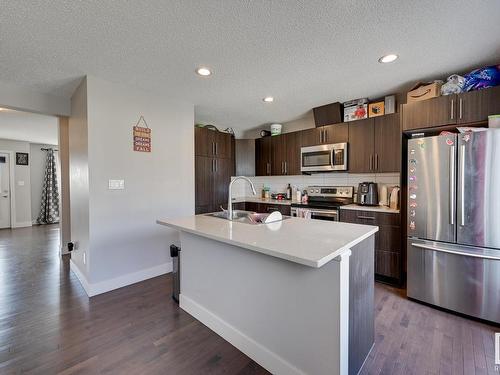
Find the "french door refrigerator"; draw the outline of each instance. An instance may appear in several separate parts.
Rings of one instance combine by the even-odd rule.
[[[500,323],[500,129],[490,129],[485,131],[461,134],[453,134],[412,139],[408,141],[408,201],[407,291],[408,297],[478,318]]]

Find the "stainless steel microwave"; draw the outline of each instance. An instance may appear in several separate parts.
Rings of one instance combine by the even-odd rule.
[[[346,171],[347,167],[348,143],[338,143],[336,144],[329,144],[305,147],[301,147],[301,172],[307,173],[337,171]]]

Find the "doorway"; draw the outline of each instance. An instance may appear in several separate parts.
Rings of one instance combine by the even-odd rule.
[[[69,152],[68,123],[67,118],[38,114],[10,109],[0,108],[0,230],[9,228],[15,231],[19,228],[45,225],[58,228],[60,242],[59,247],[61,255],[67,253],[67,243],[70,239],[69,208]]]
[[[11,205],[11,169],[11,157],[10,152],[5,152],[0,151],[0,229],[9,228],[11,227],[11,221],[12,223],[11,214],[12,210]]]

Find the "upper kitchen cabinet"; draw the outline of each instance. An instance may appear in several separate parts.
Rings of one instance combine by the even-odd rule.
[[[272,163],[272,175],[296,175],[301,174],[300,169],[300,135],[297,131],[276,136],[271,137]]]
[[[400,171],[401,157],[401,144],[400,115],[397,113],[389,115],[349,122],[349,150],[348,169],[350,173],[391,173]]]
[[[349,128],[347,123],[340,123],[336,124],[309,129],[304,130],[300,132],[301,143],[302,147],[324,144],[341,143],[348,142],[348,130]]]
[[[375,164],[374,168],[377,173],[383,173],[400,172],[401,166],[401,140],[400,115],[397,113],[374,118],[374,134]]]
[[[456,95],[450,95],[431,99],[404,104],[402,109],[403,117],[403,130],[409,130],[456,124],[456,111],[457,101]]]
[[[458,94],[457,122],[461,124],[485,121],[489,115],[498,114],[500,113],[500,86],[491,88]]]
[[[486,122],[489,115],[500,113],[500,86],[496,87],[463,93],[456,95],[450,95],[412,103],[404,104],[402,109],[403,113],[403,130],[423,129],[433,127],[480,122]]]
[[[271,175],[272,170],[272,162],[271,141],[271,137],[263,137],[255,140],[255,160],[256,176],[266,176]]]
[[[195,127],[195,156],[204,156],[222,158],[232,158],[232,153],[231,147],[232,143],[232,134],[221,132],[204,128]]]
[[[374,118],[369,118],[371,119],[360,120],[349,122],[348,164],[348,171],[351,173],[374,173]]]

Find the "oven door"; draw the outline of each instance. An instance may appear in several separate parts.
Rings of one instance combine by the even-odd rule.
[[[347,143],[341,143],[337,144],[331,144],[306,147],[301,147],[301,172],[317,172],[338,171],[347,170]]]

